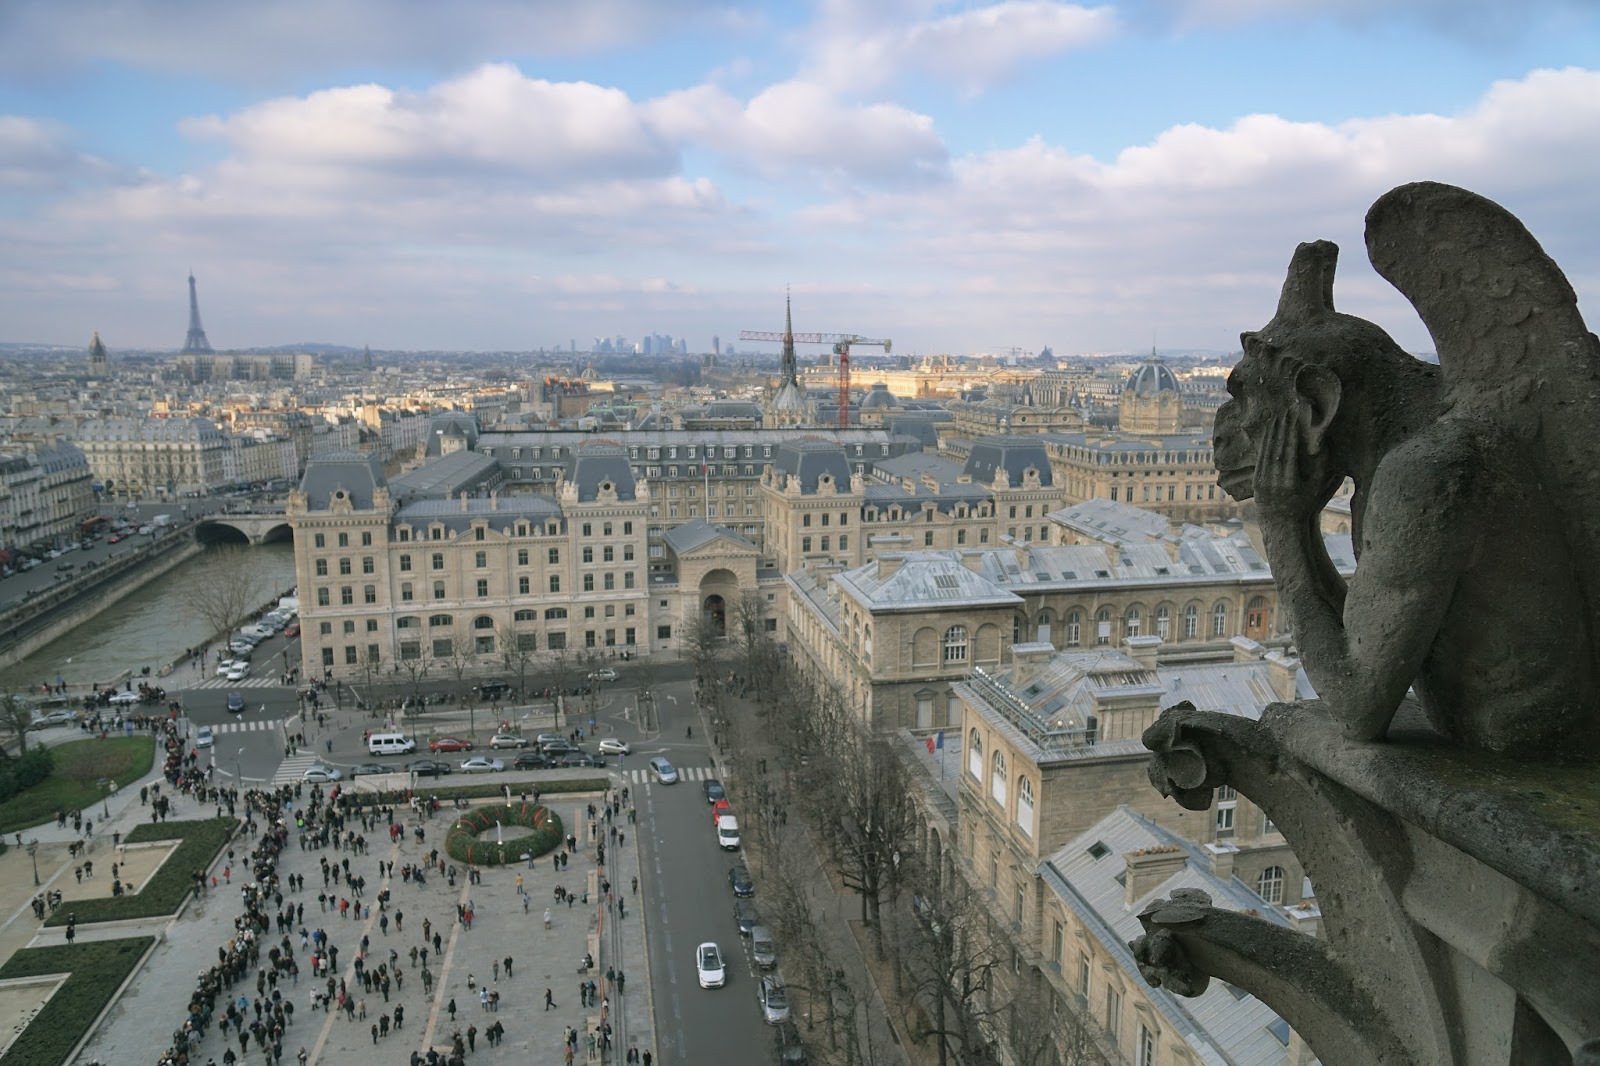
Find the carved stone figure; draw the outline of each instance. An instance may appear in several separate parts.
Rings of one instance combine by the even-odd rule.
[[[1383,739],[1408,689],[1414,689],[1435,729],[1461,746],[1523,756],[1592,755],[1600,731],[1600,364],[1600,342],[1586,330],[1567,279],[1517,219],[1489,200],[1453,186],[1420,183],[1399,187],[1377,201],[1367,215],[1367,248],[1375,268],[1413,303],[1436,342],[1439,367],[1414,359],[1373,323],[1335,312],[1331,293],[1338,248],[1327,241],[1301,245],[1295,252],[1275,316],[1262,330],[1243,334],[1244,357],[1228,379],[1232,398],[1216,415],[1218,484],[1237,499],[1255,498],[1268,555],[1308,676],[1349,738]],[[1358,571],[1346,587],[1326,555],[1318,528],[1319,513],[1346,476],[1356,483],[1351,506]]]

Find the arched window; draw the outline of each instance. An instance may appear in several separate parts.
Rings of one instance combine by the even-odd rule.
[[[1267,902],[1273,904],[1281,904],[1283,900],[1283,888],[1285,876],[1284,870],[1277,866],[1269,866],[1262,871],[1257,882],[1257,893]]]
[[[1220,638],[1226,636],[1229,609],[1226,601],[1218,601],[1212,611],[1212,638]]]
[[[544,615],[546,621],[565,620],[568,616],[567,610],[564,608],[549,608],[545,610]]]
[[[1198,607],[1192,604],[1184,608],[1183,619],[1183,635],[1185,639],[1194,639],[1198,634]]]
[[[1171,612],[1169,607],[1165,604],[1158,606],[1155,617],[1155,635],[1164,640],[1171,639]]]
[[[478,616],[473,621],[473,628],[476,630],[492,630],[495,624],[493,618],[489,616]]]
[[[1049,609],[1044,609],[1035,617],[1035,640],[1041,643],[1052,643],[1054,615]]]
[[[417,628],[419,625],[419,619],[414,616],[402,616],[396,619],[396,627],[400,629]]]
[[[1018,790],[1018,803],[1016,813],[1016,823],[1029,837],[1033,836],[1034,808],[1034,794],[1031,780],[1026,777],[1019,779]]]
[[[1110,607],[1102,607],[1096,614],[1096,643],[1100,645],[1108,645],[1111,641],[1112,613]]]
[[[1125,637],[1132,638],[1141,636],[1142,626],[1142,615],[1139,607],[1133,606],[1128,609],[1125,618],[1124,626],[1125,630]]]
[[[450,627],[453,623],[453,619],[451,615],[447,614],[436,614],[429,617],[429,625],[433,627]]]
[[[945,632],[943,644],[943,659],[946,664],[965,662],[968,657],[968,647],[967,632],[964,626],[957,625],[951,627]]]
[[[514,617],[514,621],[519,622],[532,622],[537,620],[538,616],[537,611],[529,609],[523,609],[515,612]]]
[[[982,743],[977,729],[973,729],[969,732],[968,743],[968,761],[969,773],[981,783],[983,762],[982,753]]]
[[[1078,647],[1081,643],[1081,612],[1073,609],[1066,617],[1066,647]]]
[[[1004,809],[1007,799],[1007,787],[1006,766],[1003,753],[996,751],[991,758],[991,794],[995,801]]]

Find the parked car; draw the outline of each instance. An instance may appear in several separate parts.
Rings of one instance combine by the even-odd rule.
[[[728,876],[730,886],[735,897],[746,898],[755,896],[755,885],[746,865],[740,864],[730,868]]]
[[[517,756],[512,765],[515,770],[540,769],[547,768],[550,764],[543,754],[535,752],[523,752]]]
[[[440,737],[429,743],[430,752],[439,753],[463,752],[473,750],[473,745],[468,741],[451,737]]]
[[[498,772],[504,770],[504,764],[501,760],[483,756],[475,756],[463,761],[460,765],[461,771],[465,773],[479,773]]]
[[[712,822],[713,826],[717,826],[719,818],[732,815],[733,811],[729,802],[725,799],[719,799],[712,804]]]
[[[778,1024],[775,1039],[781,1066],[806,1066],[808,1061],[804,1050],[804,1046],[798,1030],[790,1020]]]
[[[716,779],[706,779],[703,783],[703,789],[708,804],[714,805],[725,800],[725,791],[720,781]]]
[[[336,782],[342,779],[342,772],[335,768],[322,765],[315,765],[308,768],[303,772],[302,779],[308,783],[325,783]]]
[[[242,713],[246,708],[245,702],[241,693],[233,692],[228,695],[226,701],[226,708],[229,713]]]
[[[592,682],[613,682],[617,680],[619,675],[614,669],[607,667],[596,671],[592,672],[587,675],[588,680]]]
[[[490,739],[489,746],[492,750],[499,750],[505,748],[522,748],[527,746],[528,742],[527,738],[512,734],[496,734]]]
[[[566,768],[603,767],[606,763],[602,756],[589,754],[580,750],[574,750],[562,754],[559,761],[556,765]]]
[[[540,743],[540,751],[548,757],[557,758],[567,753],[579,750],[563,739]]]
[[[613,737],[609,737],[599,740],[597,747],[598,751],[604,754],[619,755],[626,755],[631,754],[631,748],[627,742]]]
[[[213,745],[214,739],[212,728],[208,726],[202,726],[197,729],[194,740],[194,744],[196,748],[209,747]]]
[[[505,699],[511,688],[509,682],[501,681],[484,682],[478,688],[479,694],[484,700],[495,701]]]
[[[449,774],[452,769],[449,764],[429,759],[422,759],[406,764],[404,769],[420,776],[439,776]]]
[[[761,923],[755,903],[741,898],[734,903],[734,916],[741,936],[748,936],[753,928]]]
[[[131,705],[136,704],[140,701],[140,697],[139,693],[129,690],[114,693],[109,699],[109,703],[115,705]]]
[[[704,942],[697,947],[696,956],[697,974],[700,986],[707,989],[724,987],[726,979],[725,968],[718,945],[713,942]]]
[[[535,738],[534,743],[541,748],[548,743],[557,742],[566,743],[566,738],[558,734],[552,733],[540,733]]]
[[[781,978],[776,975],[761,977],[758,989],[758,999],[762,1007],[764,1021],[771,1025],[776,1025],[788,1020],[790,1013],[786,991]]]
[[[661,757],[655,757],[650,762],[650,768],[654,773],[658,782],[664,785],[677,783],[679,779],[678,772],[669,761]]]
[[[770,969],[777,964],[777,956],[774,938],[769,928],[764,925],[759,925],[752,929],[750,936],[751,959],[761,969]]]
[[[353,778],[364,776],[380,775],[392,772],[390,768],[378,763],[368,763],[355,765],[349,772],[349,776]]]

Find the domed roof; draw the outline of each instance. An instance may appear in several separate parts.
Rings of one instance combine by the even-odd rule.
[[[865,410],[881,408],[893,408],[898,406],[898,402],[895,396],[890,392],[886,383],[876,381],[860,403],[860,409]]]
[[[1125,387],[1127,393],[1137,396],[1154,396],[1164,391],[1178,393],[1180,389],[1176,377],[1166,365],[1157,358],[1151,358],[1135,369],[1127,380]]]

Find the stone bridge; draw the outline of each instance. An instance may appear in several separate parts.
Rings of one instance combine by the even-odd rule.
[[[256,511],[252,512],[211,513],[200,517],[195,530],[196,540],[203,544],[223,544],[243,542],[253,545],[293,539],[291,528],[283,511]]]

